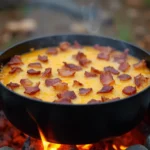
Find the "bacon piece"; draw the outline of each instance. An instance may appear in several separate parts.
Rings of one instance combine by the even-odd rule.
[[[81,52],[78,52],[77,55],[74,56],[77,61],[79,61],[79,64],[82,66],[87,66],[90,62],[91,64],[91,60],[88,60],[85,54]]]
[[[128,56],[129,50],[130,49],[125,49],[124,52],[118,55],[114,56],[114,61],[120,63],[122,63],[126,61]]]
[[[28,64],[28,67],[35,68],[42,68],[42,65],[38,62],[34,62],[36,63],[32,63]]]
[[[80,66],[78,66],[74,64],[69,64],[65,62],[63,62],[65,67],[71,70],[78,71],[82,70],[82,67]]]
[[[111,100],[120,100],[120,97],[118,97],[110,99]]]
[[[110,57],[110,53],[108,53],[102,52],[98,54],[97,57],[99,59],[107,60],[108,61]]]
[[[35,94],[40,91],[39,84],[40,86],[40,82],[39,81],[36,85],[31,87],[32,86],[28,86],[24,87],[25,89],[24,93],[31,95]]]
[[[95,49],[100,51],[103,52],[108,52],[108,53],[112,52],[113,48],[112,50],[112,47],[106,46],[100,46],[99,44],[95,44],[94,47]]]
[[[87,77],[96,77],[98,75],[92,72],[89,72],[85,71],[84,76]]]
[[[93,47],[97,50],[101,50],[101,46],[99,44],[95,44]]]
[[[61,77],[70,77],[74,76],[76,72],[75,71],[63,68],[61,69],[57,69],[58,73]]]
[[[87,58],[85,54],[81,52],[78,52],[77,55],[74,55],[75,59],[78,61],[82,59],[86,59]]]
[[[19,87],[20,85],[18,83],[14,83],[10,82],[10,83],[6,85],[6,86],[12,90],[14,90],[14,89]]]
[[[101,74],[102,71],[99,70],[94,68],[95,67],[91,67],[91,73],[100,74]]]
[[[22,71],[24,71],[19,67],[12,67],[10,71],[9,70],[9,74],[18,73]]]
[[[33,84],[33,82],[31,80],[27,79],[21,79],[20,82],[23,87],[26,87],[34,85]]]
[[[79,90],[79,94],[83,96],[90,94],[93,90],[92,88],[80,88]]]
[[[70,47],[70,43],[68,42],[61,42],[59,45],[60,50],[65,51]]]
[[[83,48],[80,44],[79,42],[75,41],[74,42],[74,43],[73,47],[77,49],[82,49]]]
[[[37,71],[33,69],[29,69],[28,71],[27,69],[27,73],[30,75],[38,75],[42,72],[41,71]]]
[[[52,73],[52,68],[46,68],[44,72],[42,73],[42,77],[47,77],[47,78],[51,77]]]
[[[106,86],[103,86],[101,90],[97,92],[97,94],[104,93],[108,93],[112,91],[114,89],[113,86],[108,85],[104,85]]]
[[[82,86],[84,85],[80,82],[76,80],[74,80],[73,85],[74,86]]]
[[[101,101],[104,102],[116,100],[120,100],[120,97],[112,98],[110,99],[103,96],[101,96]]]
[[[123,93],[130,96],[131,95],[136,94],[136,88],[132,86],[126,86],[122,91]]]
[[[46,54],[57,55],[58,51],[57,48],[49,48],[46,52]]]
[[[64,91],[68,90],[68,84],[63,82],[57,82],[57,83],[53,85],[53,87],[55,90]]]
[[[105,72],[109,72],[115,75],[118,75],[119,74],[119,70],[118,72],[114,67],[110,66],[106,67],[104,67],[104,70]]]
[[[126,72],[130,67],[129,63],[127,62],[124,62],[120,63],[120,64],[118,69],[122,71],[122,72]]]
[[[57,78],[53,78],[55,79],[47,79],[46,78],[45,83],[47,87],[52,86],[59,82],[61,82],[61,79]]]
[[[48,62],[48,57],[46,55],[40,56],[42,55],[38,55],[38,60],[40,60],[42,62]]]
[[[147,81],[147,78],[145,77],[141,74],[140,74],[134,77],[135,86],[136,85],[138,87],[142,86],[143,83]]]
[[[66,104],[72,104],[71,99],[63,98],[60,99],[52,101],[55,103]]]
[[[110,72],[102,72],[100,75],[100,80],[103,85],[109,85],[114,83],[115,82],[113,78],[113,77]]]
[[[64,92],[57,94],[57,96],[59,99],[64,98],[71,99],[69,100],[74,99],[77,97],[74,91],[64,91]]]
[[[133,65],[135,69],[141,69],[146,67],[146,61],[144,60],[140,60],[139,62]]]
[[[97,104],[102,102],[99,100],[92,99],[86,104]]]
[[[101,96],[101,101],[104,102],[109,101],[111,99],[104,97],[106,96]]]
[[[118,78],[122,81],[126,81],[131,79],[131,76],[127,74],[121,74],[123,75],[119,75]]]
[[[16,56],[12,57],[8,63],[9,66],[14,65],[22,65],[23,63],[21,59],[21,56],[19,55],[14,55]]]
[[[108,61],[110,57],[111,51],[112,53],[112,48],[108,47],[100,47],[102,48],[98,50],[102,51],[97,55],[98,60],[99,59],[107,60]]]
[[[79,60],[79,63],[80,65],[85,67],[93,61],[89,60],[86,58],[87,59],[83,59]]]

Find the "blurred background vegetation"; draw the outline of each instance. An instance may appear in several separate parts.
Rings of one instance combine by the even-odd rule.
[[[145,49],[150,51],[150,0],[1,0],[0,11],[0,49],[1,51],[10,46],[16,43],[26,39],[35,37],[53,34],[72,33],[94,34],[99,35],[110,36],[116,38],[134,43]]]

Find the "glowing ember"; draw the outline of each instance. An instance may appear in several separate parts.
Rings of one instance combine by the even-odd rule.
[[[120,146],[120,150],[126,150],[128,148],[122,145]]]
[[[119,149],[114,143],[112,146],[114,150],[126,150],[128,148],[122,145],[119,146]]]
[[[117,146],[113,144],[112,147],[115,149],[113,150],[117,150]]]
[[[90,149],[92,146],[92,144],[88,144],[84,145],[77,145],[77,148],[80,150],[90,150]]]

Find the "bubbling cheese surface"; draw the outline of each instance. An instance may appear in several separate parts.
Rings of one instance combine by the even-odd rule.
[[[25,96],[30,97],[35,97],[47,102],[52,102],[57,99],[58,99],[57,94],[61,92],[55,90],[52,86],[48,87],[45,84],[45,80],[48,78],[45,78],[40,75],[31,75],[27,74],[27,70],[32,69],[27,65],[38,61],[42,65],[42,69],[34,69],[39,71],[44,72],[45,68],[52,68],[52,74],[51,79],[56,78],[60,79],[64,82],[68,84],[68,91],[74,91],[77,97],[71,101],[74,104],[85,104],[92,99],[100,100],[102,95],[110,99],[117,97],[123,98],[129,96],[122,92],[123,88],[127,86],[135,86],[138,93],[145,88],[150,85],[149,81],[144,83],[140,87],[136,87],[133,78],[141,73],[145,77],[150,78],[150,71],[147,67],[139,69],[134,69],[133,64],[139,63],[138,59],[128,55],[127,61],[130,65],[130,68],[125,73],[131,76],[132,79],[125,81],[121,81],[118,77],[118,75],[112,75],[115,82],[113,85],[114,89],[110,92],[106,93],[102,93],[96,94],[104,85],[100,82],[100,74],[95,77],[90,77],[88,78],[84,76],[84,72],[86,71],[90,72],[90,68],[93,67],[99,70],[103,71],[104,67],[111,66],[120,72],[120,75],[124,73],[118,69],[120,63],[114,62],[114,61],[112,56],[117,53],[122,53],[117,51],[111,53],[110,60],[108,61],[96,58],[100,51],[94,49],[94,48],[89,46],[85,46],[81,49],[70,48],[65,51],[59,51],[57,55],[50,55],[46,54],[47,48],[37,50],[21,55],[21,59],[24,64],[20,66],[23,71],[17,73],[11,74],[8,72],[12,69],[8,65],[4,66],[1,73],[2,75],[1,81],[5,86],[11,82],[20,84],[20,79],[30,79],[34,85],[38,82],[40,82],[39,89],[40,87],[40,91],[33,95],[24,94],[25,88],[21,85],[17,88],[14,89],[14,91]],[[82,70],[76,72],[73,77],[63,77],[59,75],[57,69],[59,69],[63,66],[63,62],[74,64],[79,66],[78,61],[71,56],[78,54],[79,51],[83,53],[88,57],[86,58],[92,61],[86,67],[82,67]],[[92,92],[84,96],[79,94],[79,88],[93,88]],[[42,62],[38,60],[38,55],[44,55],[48,56],[48,62]],[[81,87],[76,87],[72,86],[75,79],[80,82],[84,85]]]

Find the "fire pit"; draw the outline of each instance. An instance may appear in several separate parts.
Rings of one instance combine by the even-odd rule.
[[[0,111],[0,150],[127,150],[148,150],[150,147],[150,140],[149,136],[150,132],[149,122],[150,120],[145,117],[145,119],[135,128],[129,132],[119,137],[113,138],[105,141],[101,141],[97,143],[92,144],[80,145],[66,145],[49,143],[45,141],[44,142],[44,137],[41,132],[41,141],[32,138],[18,130],[8,121],[3,112],[4,111]]]

